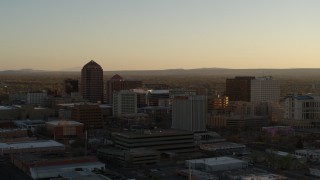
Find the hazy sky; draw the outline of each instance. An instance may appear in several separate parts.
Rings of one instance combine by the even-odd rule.
[[[58,70],[82,66],[91,59],[95,60],[106,70],[120,70],[153,69],[218,67],[233,68],[290,68],[315,67],[320,68],[320,0],[191,0],[92,0],[1,0],[0,5],[0,69],[17,69],[26,68],[52,70]]]

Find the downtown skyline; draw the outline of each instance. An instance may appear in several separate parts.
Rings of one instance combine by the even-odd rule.
[[[319,10],[320,2],[315,0],[299,1],[284,0],[258,1],[250,0],[238,1],[234,0],[220,1],[140,1],[51,1],[14,1],[0,2],[0,22],[3,26],[0,30],[0,39],[1,45],[0,52],[1,70],[28,68],[46,70],[63,70],[69,68],[78,67],[92,59],[99,63],[104,70],[149,70],[182,68],[186,69],[218,67],[223,68],[243,69],[262,68],[320,68],[320,53],[318,49],[320,42],[320,14]]]

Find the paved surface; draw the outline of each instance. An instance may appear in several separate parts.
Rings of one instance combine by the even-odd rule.
[[[1,158],[0,159],[0,179],[3,180],[32,180],[32,178],[27,175],[19,169],[12,165],[12,164]]]

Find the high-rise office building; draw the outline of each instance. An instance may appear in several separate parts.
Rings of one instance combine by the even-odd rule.
[[[127,90],[122,90],[118,92],[114,92],[113,101],[113,116],[116,117],[120,117],[123,115],[129,114],[133,114],[137,113],[137,93]]]
[[[193,95],[179,95],[173,97],[172,112],[172,128],[197,132],[204,131],[206,130],[207,108],[207,97],[205,96]]]
[[[268,76],[269,77],[264,77],[253,79],[251,81],[251,96],[250,98],[251,102],[257,103],[260,102],[278,102],[280,99],[280,84],[278,80],[274,80],[272,77]]]
[[[44,106],[46,104],[45,101],[48,96],[47,92],[45,91],[40,91],[36,92],[28,92],[27,95],[27,104],[30,104],[38,106]]]
[[[125,90],[136,89],[142,87],[142,81],[138,80],[134,80],[124,79],[120,75],[116,74],[111,79],[107,81],[106,90],[107,88],[107,103],[111,104],[113,101],[113,96],[114,92],[119,92],[117,91]]]
[[[90,62],[85,65],[82,69],[81,74],[81,93],[84,99],[86,99],[90,102],[95,102],[93,103],[99,102],[103,102],[103,70],[101,66],[94,61],[92,59]]]
[[[148,106],[156,106],[169,107],[169,90],[149,90],[147,96],[147,102]]]
[[[71,93],[75,93],[79,92],[79,81],[75,79],[65,79],[64,82],[64,93],[68,95],[71,95]]]
[[[248,76],[245,76],[241,77],[236,77],[233,79],[227,79],[226,82],[226,96],[229,97],[229,101],[245,101],[250,102],[251,100],[251,80],[256,78],[254,77]]]

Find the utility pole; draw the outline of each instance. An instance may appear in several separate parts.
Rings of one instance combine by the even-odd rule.
[[[88,141],[87,128],[85,130],[85,157],[87,157],[87,145]]]

